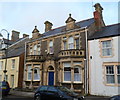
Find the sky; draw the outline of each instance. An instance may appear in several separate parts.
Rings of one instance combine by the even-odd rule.
[[[13,1],[5,2],[0,2],[0,30],[5,29],[10,33],[10,39],[11,37],[11,31],[14,30],[18,31],[20,32],[20,36],[21,38],[23,34],[27,34],[31,36],[30,37],[32,36],[32,32],[35,26],[37,26],[37,27],[40,32],[40,33],[44,33],[45,27],[44,22],[48,20],[49,21],[53,24],[53,29],[64,25],[66,24],[65,22],[71,12],[72,16],[76,21],[76,22],[91,18],[93,18],[93,13],[95,10],[93,6],[96,3],[100,3],[104,10],[103,11],[103,18],[106,25],[109,25],[118,23],[118,2],[103,2],[95,0],[91,0],[86,2],[81,2],[77,1],[71,2],[65,1],[67,2],[54,2],[56,1],[48,2],[34,2],[36,1],[29,2],[31,1],[23,2],[22,0],[18,2]],[[3,31],[1,32],[4,37],[7,38],[7,32]]]

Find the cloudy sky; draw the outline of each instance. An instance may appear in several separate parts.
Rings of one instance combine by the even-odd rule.
[[[88,19],[93,17],[94,8],[93,5],[98,2],[99,2],[104,9],[103,12],[103,17],[106,25],[108,25],[118,23],[118,2],[103,2],[91,0],[92,1],[86,2],[77,2],[79,1],[73,2],[0,2],[0,30],[3,29],[7,29],[11,36],[11,31],[14,30],[19,31],[20,33],[20,37],[22,37],[22,34],[26,33],[27,34],[31,35],[35,25],[37,25],[37,27],[41,34],[42,33],[43,33],[45,28],[44,26],[44,22],[47,20],[53,23],[53,28],[59,27],[65,25],[65,22],[69,15],[69,13],[71,13],[73,18],[76,19],[76,22],[82,20]],[[6,38],[5,32],[2,32],[2,33]]]

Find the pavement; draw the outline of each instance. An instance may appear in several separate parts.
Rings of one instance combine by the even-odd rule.
[[[27,92],[14,90],[11,90],[10,93],[11,95],[18,96],[28,97],[33,98],[34,96],[34,92]],[[89,96],[85,96],[85,100],[108,100],[109,97],[100,96],[96,96],[90,95]]]
[[[12,95],[20,96],[27,97],[32,97],[33,99],[34,95],[34,92],[27,92],[14,90],[11,90],[10,93]]]

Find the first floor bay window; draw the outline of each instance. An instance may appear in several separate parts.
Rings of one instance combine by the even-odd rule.
[[[31,71],[32,67],[33,66],[29,65],[26,67],[28,68],[27,71],[27,79],[30,80],[32,79],[32,69]]]
[[[66,62],[68,63],[63,63],[64,69],[64,81],[71,81],[71,63]]]
[[[74,80],[75,82],[79,82],[82,81],[81,76],[81,68],[79,66],[75,66],[74,69]]]

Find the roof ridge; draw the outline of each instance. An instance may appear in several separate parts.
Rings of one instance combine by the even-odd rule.
[[[117,23],[113,24],[105,26],[106,27],[110,27],[115,25],[119,25],[120,23]],[[103,28],[104,28],[104,27],[103,26]]]
[[[63,25],[59,27],[57,27],[55,28],[50,30],[50,31],[61,28],[66,26],[67,25]],[[89,19],[82,20],[75,23],[75,24],[80,22],[87,21],[91,19],[95,19],[93,18],[87,18]]]

